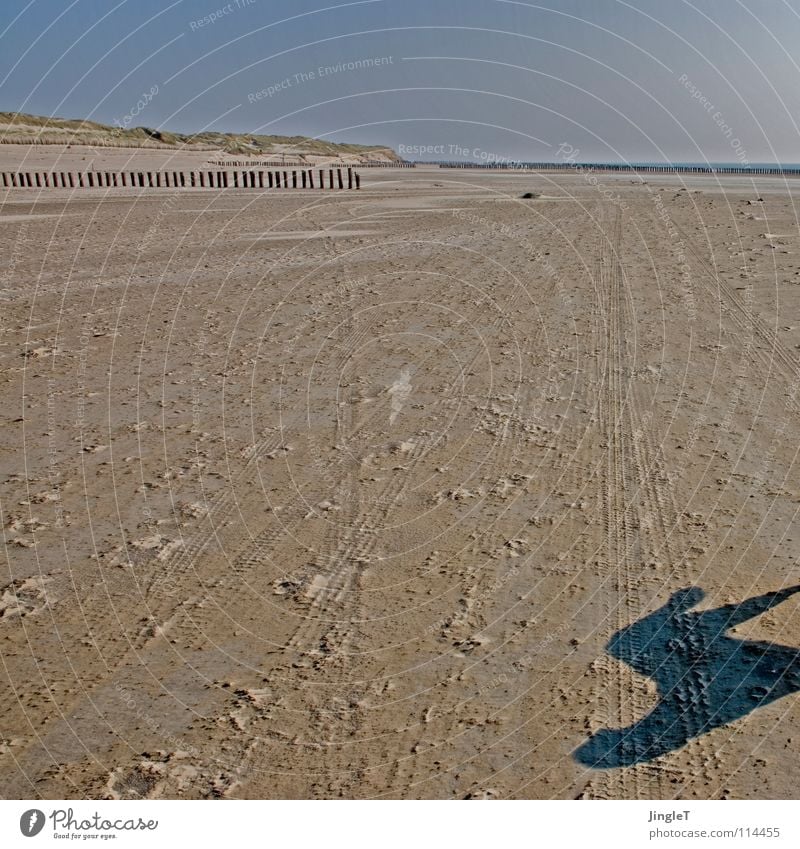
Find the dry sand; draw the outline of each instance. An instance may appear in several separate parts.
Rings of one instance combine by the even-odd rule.
[[[0,796],[13,797],[783,798],[797,794],[800,700],[789,694],[649,762],[608,769],[588,769],[573,754],[600,729],[629,727],[658,703],[654,682],[604,651],[613,633],[657,609],[682,587],[702,587],[701,611],[798,583],[800,481],[797,476],[800,321],[800,242],[793,203],[800,186],[776,180],[652,178],[645,186],[627,178],[474,173],[419,169],[365,173],[361,192],[244,191],[10,192],[0,196],[2,335],[2,517],[7,562],[0,585]],[[797,602],[794,598],[733,629],[728,636],[799,646]],[[693,716],[710,716],[708,681],[690,672],[680,694]]]

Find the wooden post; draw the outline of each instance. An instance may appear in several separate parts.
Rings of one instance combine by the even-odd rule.
[[[329,189],[333,189],[334,188],[333,169],[329,169]]]
[[[312,189],[314,188],[313,171],[313,169],[309,169],[308,172],[309,183],[309,187]]]
[[[343,178],[341,168],[337,168],[337,177],[338,187],[339,189],[343,189]]]
[[[297,171],[293,169],[292,174],[292,189],[296,189],[298,185],[297,178]]]
[[[307,186],[307,173],[305,169],[301,172],[302,178],[301,176],[302,182],[302,187],[304,190]]]
[[[352,189],[353,187],[353,172],[351,167],[348,167],[347,171],[348,179],[348,189]]]
[[[356,189],[359,190],[360,188],[360,175],[356,172],[354,176],[355,178]]]
[[[288,188],[288,173],[287,171],[283,171],[283,186],[284,188]]]
[[[319,169],[319,177],[320,189],[324,189],[324,171],[323,169]]]

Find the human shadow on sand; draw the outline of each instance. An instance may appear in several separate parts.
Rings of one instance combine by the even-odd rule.
[[[650,713],[628,728],[600,730],[575,751],[575,757],[580,763],[593,768],[617,768],[648,761],[680,748],[692,739],[744,716],[756,709],[800,690],[800,650],[772,643],[737,639],[726,634],[727,630],[763,613],[800,591],[800,585],[711,610],[687,612],[705,597],[703,590],[693,587],[676,592],[662,608],[616,633],[606,647],[608,653],[654,681],[661,699]]]

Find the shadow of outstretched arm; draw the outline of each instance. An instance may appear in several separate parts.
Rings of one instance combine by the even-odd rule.
[[[696,586],[678,591],[658,610],[616,633],[605,647],[608,653],[650,678],[656,685],[661,699],[655,708],[634,725],[622,729],[605,728],[593,735],[573,753],[577,761],[592,768],[618,768],[650,760],[680,748],[691,739],[735,720],[781,697],[800,691],[800,650],[771,643],[742,640],[724,634],[729,628],[760,615],[800,592],[800,584],[711,610],[686,612],[704,598],[704,592]]]
[[[705,611],[700,614],[708,625],[712,624],[712,618],[718,626],[720,631],[724,631],[751,619],[778,605],[800,591],[800,584],[795,586],[768,593],[748,599],[742,602],[722,606],[713,610]]]

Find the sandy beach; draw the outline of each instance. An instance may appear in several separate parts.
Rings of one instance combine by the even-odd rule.
[[[699,639],[677,608],[708,614],[800,583],[798,450],[800,390],[800,240],[795,212],[800,183],[774,178],[652,177],[451,171],[421,168],[364,170],[361,191],[13,190],[0,193],[2,412],[0,488],[5,559],[0,586],[0,795],[10,798],[215,798],[650,799],[789,798],[796,793],[800,703],[758,683],[711,690],[698,652],[724,670],[734,644],[800,646],[797,595],[754,605],[752,617]],[[2,167],[38,169],[64,153],[73,169],[86,167],[81,150],[16,152],[8,145]],[[89,155],[96,168],[129,159],[159,167],[159,152],[106,150]],[[800,667],[788,658],[758,670],[792,692],[800,688]],[[670,718],[653,731],[663,664],[671,669]],[[652,634],[629,628],[659,611],[660,661]],[[602,747],[620,729],[633,729],[617,751]]]

